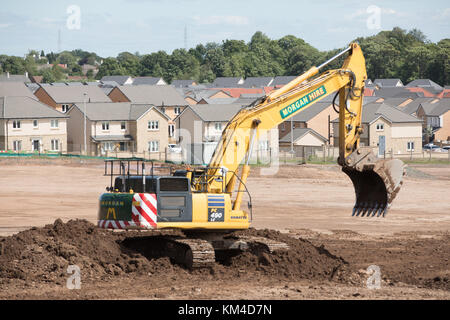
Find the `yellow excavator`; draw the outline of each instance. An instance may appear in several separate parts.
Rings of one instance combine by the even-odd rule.
[[[363,132],[361,120],[363,101],[364,85],[367,78],[364,56],[358,43],[352,43],[349,47],[319,66],[312,68],[286,85],[239,111],[229,122],[224,130],[208,166],[174,171],[164,175],[154,174],[158,168],[151,162],[132,159],[105,161],[105,175],[111,176],[111,184],[100,198],[98,221],[99,227],[109,229],[141,229],[162,230],[171,229],[182,231],[182,235],[165,235],[156,233],[145,238],[147,250],[158,256],[168,256],[176,262],[191,268],[208,266],[217,259],[229,256],[233,252],[246,250],[259,251],[289,250],[287,244],[261,237],[238,236],[235,231],[249,228],[252,217],[251,197],[245,185],[250,171],[249,162],[254,145],[261,133],[271,129],[331,94],[335,93],[333,105],[339,113],[339,154],[338,163],[353,182],[356,195],[356,200],[352,215],[364,217],[384,216],[401,187],[405,170],[403,162],[397,159],[378,160],[369,147],[360,146],[360,137]],[[348,54],[341,68],[318,73],[327,65],[344,54]],[[142,237],[129,237],[124,245],[132,245],[136,241],[143,241]],[[240,208],[246,193],[248,200],[248,211]]]

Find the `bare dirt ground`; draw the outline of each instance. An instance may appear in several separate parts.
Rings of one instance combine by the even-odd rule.
[[[76,237],[57,237],[59,228],[68,232],[64,223],[52,223],[56,220],[84,219],[95,224],[98,198],[108,184],[109,178],[103,177],[104,163],[55,160],[0,160],[0,187],[2,203],[0,207],[0,236],[4,236],[3,243],[21,243],[16,252],[5,249],[15,245],[1,246],[0,255],[0,298],[7,299],[37,298],[42,299],[102,298],[165,299],[403,299],[450,299],[450,293],[450,203],[447,198],[450,187],[450,167],[437,165],[410,165],[403,188],[386,218],[352,218],[350,213],[354,200],[354,192],[349,178],[340,172],[338,166],[296,165],[281,167],[275,176],[260,176],[258,168],[252,171],[248,186],[253,198],[253,228],[279,230],[280,236],[299,241],[292,244],[298,249],[293,256],[274,256],[264,263],[245,256],[229,266],[218,265],[210,272],[191,272],[160,259],[150,260],[144,255],[124,253],[119,241],[122,234],[92,234],[100,249],[86,249],[84,239],[90,237],[90,228],[97,229],[87,222],[78,222],[73,225],[79,231]],[[70,262],[81,263],[89,273],[82,276],[82,290],[67,290],[65,280],[68,276],[65,269]],[[372,264],[380,267],[383,281],[380,290],[367,289],[365,283],[368,277],[365,270]],[[47,273],[42,274],[36,261],[46,261]],[[335,262],[342,266],[342,274],[334,276]],[[16,232],[51,224],[51,226],[22,233]]]

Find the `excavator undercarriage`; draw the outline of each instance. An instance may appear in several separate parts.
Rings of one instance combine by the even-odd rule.
[[[233,233],[208,232],[192,233],[187,232],[183,235],[172,236],[168,235],[159,235],[128,237],[121,243],[126,247],[139,251],[149,258],[168,257],[175,263],[184,266],[189,269],[205,268],[210,267],[217,261],[226,264],[229,258],[243,252],[250,252],[258,256],[264,253],[271,253],[278,251],[289,250],[289,246],[286,243],[262,237],[248,236],[240,236]]]

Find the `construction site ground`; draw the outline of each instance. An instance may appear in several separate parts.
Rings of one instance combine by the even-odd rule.
[[[142,247],[124,247],[122,241],[134,232],[112,232],[96,228],[97,200],[109,182],[109,177],[104,177],[104,164],[100,161],[25,159],[0,159],[0,166],[0,299],[279,299],[450,299],[450,202],[448,196],[450,188],[450,166],[435,164],[409,164],[403,187],[386,218],[350,217],[355,197],[350,179],[342,173],[337,165],[285,165],[280,167],[275,175],[267,175],[259,167],[253,168],[247,185],[253,197],[253,229],[243,232],[250,235],[262,235],[289,243],[292,251],[256,256],[246,253],[236,256],[225,264],[216,263],[211,269],[189,271],[180,266],[172,264],[168,258],[147,257]],[[66,285],[68,265],[81,266],[81,290],[69,290]],[[380,267],[381,289],[369,289],[366,283],[370,275],[366,270],[373,265]]]

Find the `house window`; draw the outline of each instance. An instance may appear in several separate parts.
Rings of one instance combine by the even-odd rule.
[[[109,122],[103,122],[102,125],[102,130],[105,131],[109,131]]]
[[[169,137],[173,137],[174,135],[175,126],[174,124],[170,124],[168,125]]]
[[[17,141],[13,141],[13,150],[16,151],[20,151],[22,150],[22,146],[21,142],[23,141],[20,140],[15,140]]]
[[[414,142],[407,142],[407,151],[414,151]]]
[[[21,127],[21,122],[18,120],[14,120],[13,123],[13,128],[16,129],[20,129]]]
[[[119,150],[122,151],[127,151],[127,143],[125,142],[120,142],[119,145],[120,145]]]
[[[59,140],[57,139],[52,139],[51,142],[51,151],[58,151],[59,149]]]
[[[38,128],[38,120],[33,120],[33,128]]]
[[[220,122],[216,122],[215,125],[215,130],[218,131],[222,131],[222,123]]]
[[[126,130],[126,122],[121,122],[121,130],[124,131]]]
[[[175,107],[174,110],[175,115],[179,115],[181,112],[181,108],[179,107]]]
[[[267,140],[262,140],[264,141],[259,141],[259,150],[261,151],[265,151],[269,150],[269,141]]]
[[[53,120],[51,120],[51,128],[58,128],[59,126],[59,121],[55,119]]]
[[[376,127],[376,131],[384,131],[384,124],[377,124]]]
[[[102,147],[104,151],[109,151],[113,150],[113,143],[111,142],[104,142],[103,144],[102,142]]]
[[[148,151],[151,152],[159,152],[159,141],[149,141],[148,146]]]
[[[159,121],[148,121],[148,130],[155,131],[159,130]]]
[[[67,112],[69,108],[69,104],[62,104],[62,112],[65,113]]]
[[[161,107],[160,109],[162,113],[165,113],[166,112],[165,107]]]

